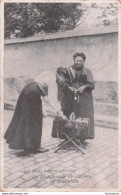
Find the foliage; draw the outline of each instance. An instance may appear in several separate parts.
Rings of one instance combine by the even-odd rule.
[[[81,4],[75,3],[5,3],[4,13],[5,21],[5,38],[7,38],[11,36],[11,35],[15,35],[21,37],[25,37],[33,35],[37,33],[51,33],[64,30],[70,30],[75,28],[76,24],[79,20],[82,15],[82,13]]]

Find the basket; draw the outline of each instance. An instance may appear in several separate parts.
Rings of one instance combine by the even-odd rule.
[[[53,122],[52,135],[53,138],[56,138],[65,139],[65,136],[63,134],[64,131],[68,136],[69,134],[69,137],[79,139],[86,139],[88,136],[89,131],[90,133],[90,119],[88,118],[79,118],[66,121],[65,122],[62,118],[56,117]]]

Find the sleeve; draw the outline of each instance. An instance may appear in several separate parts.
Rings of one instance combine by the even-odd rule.
[[[95,87],[94,80],[92,74],[90,70],[89,69],[86,71],[87,79],[87,83],[88,81],[87,86],[87,88],[91,89],[92,91]]]
[[[57,84],[55,83],[49,83],[48,86],[48,98],[49,104],[50,104],[53,111],[54,114],[55,112],[55,116],[58,115],[58,116],[62,116],[63,114],[63,112],[61,110],[61,106],[58,100],[57,95],[58,97],[58,93]]]
[[[62,87],[61,88],[62,92],[65,92],[63,93],[67,92],[68,88],[69,83],[68,85],[68,83],[64,83]]]

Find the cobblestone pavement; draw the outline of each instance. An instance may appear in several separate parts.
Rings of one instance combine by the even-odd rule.
[[[77,189],[85,189],[89,188],[96,189],[111,189],[118,188],[118,134],[117,130],[103,128],[99,127],[95,127],[95,131],[96,135],[94,140],[87,140],[88,144],[87,143],[86,149],[82,149],[85,154],[86,155],[82,155],[78,149],[71,145],[69,145],[66,148],[55,153],[54,152],[61,140],[51,137],[51,129],[52,121],[49,119],[47,119],[43,129],[42,146],[48,148],[50,152],[38,154],[31,154],[30,156],[22,157],[19,156],[19,151],[12,150],[8,148],[8,146],[4,141],[4,188],[52,188],[63,188],[70,189],[68,188]],[[5,117],[5,129],[9,122],[12,115],[11,111],[7,112],[6,110]]]

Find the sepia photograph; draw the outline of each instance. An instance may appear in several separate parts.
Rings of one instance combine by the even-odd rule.
[[[41,2],[3,1],[3,22],[1,19],[1,25],[4,30],[3,35],[3,52],[2,56],[3,62],[3,99],[2,143],[2,187],[3,191],[19,191],[23,192],[36,191],[77,191],[81,192],[86,191],[119,191],[119,180],[119,77],[119,11],[121,8],[121,2],[117,1],[103,2],[87,1],[67,2]]]

